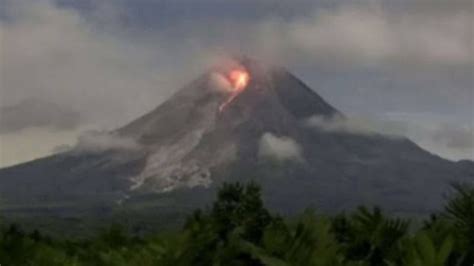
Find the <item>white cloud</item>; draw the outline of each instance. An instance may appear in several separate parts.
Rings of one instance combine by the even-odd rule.
[[[275,159],[279,161],[292,160],[302,160],[302,151],[300,145],[296,141],[291,138],[283,136],[279,137],[274,135],[270,133],[266,133],[261,136],[259,147],[259,156],[261,157]]]

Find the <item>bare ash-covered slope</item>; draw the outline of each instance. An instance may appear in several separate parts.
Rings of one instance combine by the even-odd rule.
[[[110,134],[114,138],[132,140],[136,145],[133,149],[113,148],[91,151],[78,149],[20,165],[0,170],[0,199],[8,206],[35,206],[43,202],[47,204],[62,202],[69,202],[61,208],[80,205],[88,202],[112,204],[144,199],[149,195],[158,195],[162,200],[157,208],[201,207],[220,183],[227,181],[246,181],[252,179],[262,184],[266,202],[272,208],[284,213],[293,212],[312,205],[329,211],[351,208],[360,204],[376,204],[392,211],[411,213],[424,213],[440,208],[452,181],[474,181],[474,167],[472,162],[451,162],[426,152],[407,138],[327,130],[317,127],[309,127],[307,121],[315,116],[323,120],[343,115],[297,78],[283,68],[268,67],[248,59],[241,59],[237,65],[217,67],[198,78],[151,112]],[[244,87],[236,93],[234,81],[227,74],[236,68],[249,74]]]

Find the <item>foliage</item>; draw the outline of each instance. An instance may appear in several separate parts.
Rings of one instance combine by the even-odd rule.
[[[239,266],[243,265],[268,266],[337,266],[342,265],[357,266],[393,266],[397,265],[418,266],[472,265],[474,261],[474,187],[455,185],[455,193],[447,202],[445,210],[441,213],[432,215],[420,228],[415,228],[405,219],[388,217],[378,208],[369,209],[362,206],[351,213],[329,217],[308,209],[291,225],[282,217],[272,214],[264,207],[259,186],[254,183],[245,184],[223,184],[219,191],[215,203],[207,209],[197,210],[189,216],[181,231],[138,237],[131,235],[119,226],[113,226],[94,237],[81,240],[53,239],[35,231],[31,233],[24,232],[16,225],[4,226],[0,233],[0,265],[72,265],[76,266],[103,265],[117,266],[121,265],[200,266]]]

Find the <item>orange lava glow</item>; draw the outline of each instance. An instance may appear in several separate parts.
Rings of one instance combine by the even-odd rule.
[[[250,76],[248,72],[242,69],[236,69],[234,70],[233,70],[229,73],[228,78],[231,84],[233,89],[232,93],[229,97],[224,103],[220,105],[219,110],[221,113],[225,108],[225,107],[231,103],[247,86],[249,82],[250,78]]]
[[[243,70],[232,70],[229,75],[229,79],[231,82],[234,89],[234,90],[239,91],[243,90],[248,84],[249,78],[249,73]]]

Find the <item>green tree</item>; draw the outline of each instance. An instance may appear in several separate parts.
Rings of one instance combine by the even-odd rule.
[[[454,184],[453,186],[456,193],[449,199],[445,207],[444,216],[448,221],[452,222],[454,229],[452,230],[457,241],[456,252],[459,252],[461,257],[461,265],[467,265],[471,266],[474,262],[474,185],[466,184]]]
[[[176,265],[259,265],[248,253],[241,250],[236,239],[241,239],[257,245],[260,244],[264,229],[271,222],[272,218],[268,211],[264,208],[261,196],[261,192],[259,186],[254,183],[250,183],[245,186],[239,183],[234,184],[224,184],[218,192],[217,199],[210,210],[202,211],[196,211],[188,220],[185,226],[186,243],[181,255],[178,260],[180,264]]]
[[[444,239],[441,244],[437,246],[434,242],[432,238],[424,231],[420,232],[409,241],[404,241],[405,251],[405,255],[403,259],[403,265],[412,266],[446,266],[453,247],[453,239],[450,235]]]
[[[256,243],[261,239],[264,228],[271,222],[271,216],[264,206],[261,196],[261,189],[257,184],[252,182],[244,186],[239,183],[233,184],[226,184],[219,190],[217,199],[213,206],[210,215],[221,239],[225,239],[228,233],[240,226],[243,231],[243,237],[247,240]]]
[[[195,211],[179,232],[160,233],[141,238],[134,237],[117,226],[113,226],[94,237],[80,240],[50,238],[37,231],[25,233],[16,225],[0,230],[0,265],[28,266],[33,265],[116,266],[129,265],[152,266],[335,266],[456,266],[473,265],[474,226],[473,222],[474,190],[472,186],[455,186],[456,192],[449,200],[443,213],[431,216],[419,229],[408,230],[409,222],[403,219],[386,217],[378,207],[371,210],[361,207],[349,215],[341,214],[331,218],[308,210],[290,224],[280,216],[270,214],[263,204],[260,188],[254,183],[245,184],[223,184],[218,193],[216,201],[210,208]]]
[[[371,265],[377,266],[386,265],[389,260],[396,260],[397,256],[397,249],[399,242],[405,235],[409,227],[409,222],[405,220],[396,218],[388,218],[383,215],[381,210],[377,207],[370,211],[364,207],[359,207],[355,213],[349,218],[337,218],[334,229],[336,232],[337,238],[341,240],[344,247],[347,259],[353,261],[364,261]]]

